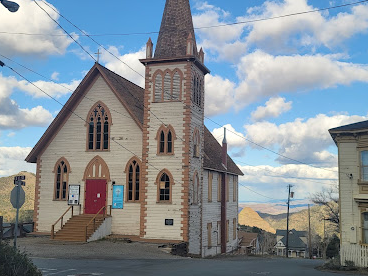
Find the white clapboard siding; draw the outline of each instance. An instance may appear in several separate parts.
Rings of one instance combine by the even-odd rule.
[[[84,121],[72,114],[41,156],[40,201],[39,205],[38,226],[38,231],[50,231],[51,226],[63,213],[68,207],[66,201],[53,201],[54,185],[54,179],[55,175],[53,172],[55,164],[60,157],[64,157],[69,161],[71,172],[69,175],[69,184],[77,184],[81,185],[81,200],[82,208],[84,205],[84,185],[83,176],[87,165],[93,157],[97,155],[101,156],[109,167],[111,180],[115,181],[117,185],[125,185],[126,177],[124,171],[127,163],[133,155],[133,154],[115,143],[110,141],[111,143],[109,152],[86,152],[86,127]],[[142,154],[142,132],[130,115],[110,89],[102,77],[99,77],[83,99],[75,110],[76,114],[83,118],[87,118],[89,110],[97,101],[101,100],[110,110],[112,121],[110,136],[118,140],[118,142],[141,158]],[[124,203],[124,210],[113,210],[112,233],[122,234],[139,235],[139,223],[140,205],[135,203]],[[112,204],[112,189],[111,182],[109,182],[107,194],[108,198],[108,204]]]

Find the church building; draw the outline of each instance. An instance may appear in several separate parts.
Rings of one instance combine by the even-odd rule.
[[[96,62],[90,70],[25,160],[37,164],[34,214],[35,232],[51,232],[52,239],[90,241],[111,234],[130,237],[149,242],[186,243],[189,255],[208,256],[232,251],[237,248],[238,242],[237,226],[238,222],[238,176],[244,175],[227,153],[226,132],[221,146],[204,124],[205,76],[210,72],[204,64],[204,51],[197,48],[189,0],[167,0],[155,49],[150,38],[147,43],[146,58],[139,61],[145,66],[145,88],[140,87]]]

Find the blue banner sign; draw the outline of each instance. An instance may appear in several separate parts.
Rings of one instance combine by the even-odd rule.
[[[114,185],[113,188],[113,193],[112,208],[115,209],[123,209],[124,190],[124,186],[122,185]]]

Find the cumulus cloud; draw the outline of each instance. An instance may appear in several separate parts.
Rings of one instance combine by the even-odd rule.
[[[243,57],[237,66],[237,74],[240,80],[242,80],[236,89],[235,98],[237,105],[239,109],[262,98],[275,96],[282,92],[293,92],[306,91],[314,89],[324,89],[334,87],[338,85],[348,85],[355,81],[368,82],[368,66],[337,61],[336,56],[326,55],[305,55],[283,56],[274,56],[260,50],[256,51]]]
[[[20,0],[16,2],[20,5],[20,9],[15,13],[6,12],[4,8],[0,18],[0,23],[1,29],[13,33],[21,33],[46,34],[33,36],[25,35],[6,34],[4,33],[0,34],[1,41],[0,48],[0,52],[5,55],[26,55],[33,56],[37,55],[41,56],[54,55],[59,55],[64,54],[67,48],[73,41],[65,35],[65,34],[32,0]],[[59,15],[40,1],[37,1],[39,5],[44,7],[54,20],[59,20]],[[51,37],[49,34],[55,35]]]
[[[104,50],[102,50],[101,61],[105,63],[105,67],[115,72],[125,78],[142,87],[144,87],[145,83],[145,78],[144,80],[145,72],[145,67],[140,63],[139,59],[145,58],[146,52],[145,47],[141,48],[139,51],[121,55],[118,48],[114,46],[111,46],[107,49],[121,60],[120,61],[110,54]]]
[[[0,176],[6,176],[14,174],[20,171],[24,171],[35,172],[35,164],[29,164],[24,161],[25,157],[28,155],[32,148],[28,147],[0,147]]]
[[[215,128],[212,132],[213,135],[221,145],[223,140],[224,134],[224,129],[225,127],[227,131],[226,133],[226,137],[229,150],[230,150],[234,148],[244,147],[246,144],[246,142],[244,134],[237,132],[231,124],[227,124],[220,128]]]
[[[346,40],[359,33],[366,32],[368,28],[368,6],[363,4],[352,7],[350,12],[343,12],[339,13],[335,16],[330,17],[328,12],[317,12],[278,19],[256,22],[250,25],[251,30],[246,40],[248,44],[253,44],[264,49],[275,51],[280,51],[280,49],[289,50],[296,47],[303,46],[321,46],[332,47]],[[261,6],[259,6],[255,9],[249,9],[248,14],[240,19],[244,21],[255,19],[268,18],[274,17],[306,11],[310,11],[316,9],[311,5],[309,5],[307,0],[286,0],[282,1],[267,1]]]
[[[200,41],[200,45],[213,56],[218,54],[218,59],[223,60],[230,60],[234,61],[246,52],[245,40],[241,38],[244,26],[240,25],[226,26],[215,28],[201,28],[202,27],[222,25],[231,22],[225,18],[229,17],[229,13],[217,7],[210,5],[206,2],[204,2],[197,5],[197,10],[201,12],[193,15],[193,23],[195,27],[200,28],[195,32],[199,35]]]
[[[287,196],[287,185],[292,183],[296,198],[302,199],[308,199],[311,194],[320,191],[324,188],[336,187],[338,178],[337,167],[317,168],[305,165],[288,164],[278,167],[264,165],[260,166],[239,166],[245,175],[239,178],[239,195],[243,200],[252,201],[257,201],[262,202],[276,200],[286,200]]]
[[[235,83],[227,79],[225,79],[220,76],[215,75],[215,76],[210,75],[206,75],[205,80],[206,85],[205,86],[205,110],[206,116],[216,115],[228,112],[230,108],[234,105],[234,101]]]
[[[15,89],[19,89],[24,92],[32,96],[37,98],[48,97],[47,95],[34,86],[28,83],[27,81],[23,80],[18,81],[15,77],[10,76],[10,77],[3,76],[0,71],[0,98],[8,97],[12,94]],[[72,93],[80,83],[80,80],[73,80],[69,83],[60,83],[60,84],[52,82],[42,81],[34,81],[33,83],[44,91],[51,96],[58,98]]]
[[[314,164],[318,166],[337,166],[337,156],[326,150],[333,145],[333,141],[329,135],[328,130],[335,127],[360,121],[367,120],[368,116],[356,116],[340,115],[328,116],[324,114],[320,114],[312,118],[306,120],[302,119],[297,119],[292,122],[284,123],[279,125],[268,122],[259,122],[252,124],[245,125],[246,137],[252,141],[265,147],[277,149],[279,154],[283,155],[296,160],[309,164]],[[296,163],[294,161],[279,156],[276,160],[282,164]],[[250,144],[253,148],[258,148],[256,145]]]
[[[284,113],[288,111],[292,108],[292,102],[285,102],[285,98],[277,97],[275,97],[266,102],[266,104],[267,105],[258,107],[255,111],[251,113],[251,117],[253,121],[260,121],[269,118],[273,118],[278,117],[283,113]]]
[[[52,114],[41,106],[39,106],[29,109],[27,108],[23,109],[19,107],[17,103],[12,100],[7,98],[3,99],[0,99],[0,105],[7,106],[5,110],[4,109],[0,111],[0,129],[18,129],[26,127],[34,126],[38,126],[45,127],[51,122],[53,118]]]

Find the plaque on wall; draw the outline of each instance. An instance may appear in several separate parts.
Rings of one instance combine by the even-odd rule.
[[[80,203],[80,185],[69,185],[68,196],[68,205],[79,205]]]

